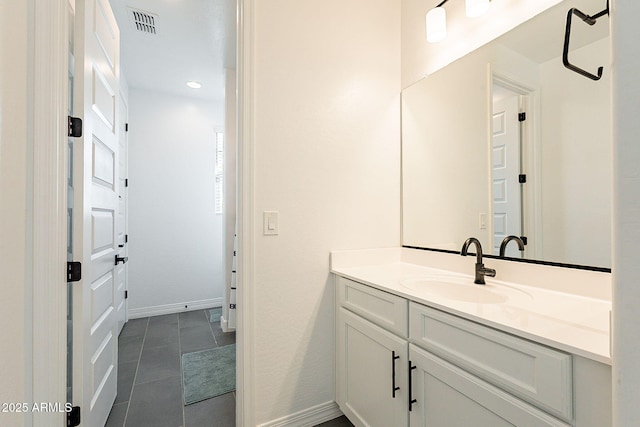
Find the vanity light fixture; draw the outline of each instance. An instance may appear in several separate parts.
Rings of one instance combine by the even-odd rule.
[[[433,43],[439,42],[445,38],[447,33],[446,24],[446,11],[441,5],[447,1],[446,0],[436,7],[428,11],[426,15],[426,37],[428,42]]]
[[[443,6],[450,0],[442,0],[438,5],[427,12],[426,17],[426,37],[428,42],[433,43],[439,42],[445,38],[447,33],[446,26],[446,12]],[[467,17],[474,18],[482,15],[488,11],[490,0],[465,0],[465,8]]]
[[[198,89],[202,87],[201,83],[200,83],[196,81],[189,81],[185,84],[189,87],[193,89]]]

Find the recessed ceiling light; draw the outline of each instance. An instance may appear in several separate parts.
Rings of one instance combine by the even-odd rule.
[[[196,81],[189,81],[185,84],[189,87],[193,89],[197,89],[201,88],[202,84]]]

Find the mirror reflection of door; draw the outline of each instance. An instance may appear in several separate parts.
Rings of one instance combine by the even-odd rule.
[[[492,202],[493,212],[493,254],[498,255],[501,242],[508,235],[522,236],[522,201],[521,186],[519,179],[522,163],[520,122],[518,116],[520,109],[520,95],[504,87],[494,83],[493,88],[492,137],[492,190],[493,198]],[[525,253],[518,251],[515,243],[507,246],[506,257],[523,257]]]

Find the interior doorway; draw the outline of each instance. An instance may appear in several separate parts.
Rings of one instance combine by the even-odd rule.
[[[82,166],[94,165],[92,172],[83,171],[84,188],[96,187],[95,195],[109,188],[113,205],[91,207],[91,224],[99,233],[78,232],[77,227],[68,227],[80,239],[99,238],[100,247],[92,247],[91,257],[110,258],[110,263],[100,261],[100,268],[108,269],[92,282],[91,291],[99,291],[108,305],[97,307],[91,326],[86,315],[75,318],[84,320],[73,334],[105,328],[107,317],[113,320],[113,333],[106,331],[108,339],[95,342],[98,352],[84,351],[79,347],[69,351],[69,364],[105,368],[106,384],[90,384],[91,373],[69,377],[69,393],[82,394],[83,408],[95,406],[86,400],[89,391],[100,391],[100,402],[115,399],[116,406],[128,401],[125,418],[131,414],[130,426],[143,419],[128,410],[136,400],[135,387],[144,391],[152,381],[175,380],[183,365],[181,360],[185,353],[227,345],[234,328],[230,311],[231,283],[225,277],[232,272],[233,236],[235,229],[235,169],[226,166],[235,163],[235,1],[213,2],[198,0],[184,2],[133,0],[89,0],[81,5],[94,8],[87,16],[81,8],[79,24],[85,25],[76,37],[96,35],[95,52],[90,58],[105,57],[106,63],[88,68],[94,73],[83,78],[99,88],[97,99],[85,99],[85,116],[97,115],[86,124],[100,123],[119,137],[115,144],[102,142],[104,134],[91,134],[82,155]],[[100,403],[99,414],[84,421],[88,425],[102,425],[104,409]],[[84,357],[104,353],[104,363],[95,364]],[[157,361],[175,350],[176,357],[164,364]],[[185,397],[181,381],[177,382],[181,404]],[[160,404],[149,416],[161,414],[164,405]],[[111,70],[117,78],[104,78],[104,70]],[[138,351],[136,364],[125,356]],[[68,305],[76,310],[81,301],[77,298]],[[111,15],[117,23],[118,30],[110,27]],[[122,47],[119,56],[109,43]],[[226,309],[216,312],[208,311],[215,306]],[[97,93],[85,89],[86,95],[95,97]],[[125,375],[135,365],[133,377]],[[225,332],[220,325],[221,317],[225,319]],[[117,397],[114,378],[118,377]],[[91,152],[93,162],[84,154]],[[134,319],[124,326],[128,317]]]
[[[492,111],[492,199],[493,221],[493,254],[498,256],[500,245],[504,238],[510,235],[524,236],[523,224],[524,216],[522,194],[523,190],[518,178],[522,174],[523,158],[519,114],[521,110],[521,95],[495,82],[493,88]],[[522,257],[524,252],[517,251],[514,246],[508,246],[506,255],[510,257]]]
[[[493,254],[498,256],[501,242],[509,235],[521,237],[525,244],[525,248],[522,252],[514,245],[507,245],[506,257],[529,258],[535,256],[538,246],[538,239],[540,215],[539,192],[539,147],[537,126],[538,108],[538,91],[505,77],[493,74],[492,79],[491,156],[493,231]]]
[[[228,304],[224,301],[228,290],[235,223],[235,116],[235,102],[228,101],[235,96],[236,0],[213,2],[204,0],[172,1],[130,0],[126,2],[110,0],[121,34],[121,91],[129,106],[129,186],[128,227],[131,231],[126,246],[131,263],[128,280],[139,285],[129,291],[129,313],[132,318],[223,305],[223,316],[228,323]],[[210,285],[215,292],[202,292],[204,283],[225,274]],[[211,261],[225,258],[224,263],[214,265]],[[169,251],[163,242],[167,242],[175,250]]]

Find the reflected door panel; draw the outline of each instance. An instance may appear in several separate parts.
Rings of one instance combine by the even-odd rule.
[[[498,255],[501,242],[508,235],[521,235],[521,209],[520,184],[518,178],[520,171],[520,123],[518,119],[519,107],[519,95],[511,93],[508,97],[494,100],[493,105],[492,137],[493,229],[493,254]],[[510,257],[520,257],[521,253],[517,250],[515,245],[508,245],[506,255]]]

